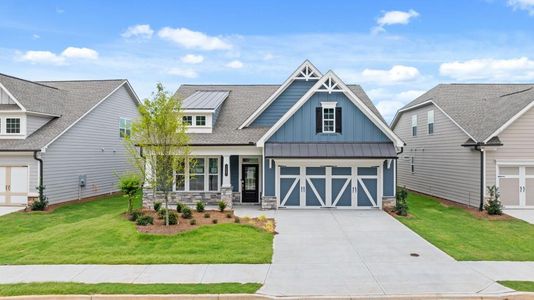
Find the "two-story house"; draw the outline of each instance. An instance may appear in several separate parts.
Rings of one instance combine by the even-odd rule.
[[[175,175],[177,179],[172,192],[173,200],[189,203],[199,201],[211,202],[222,199],[240,203],[261,203],[264,208],[318,208],[322,207],[345,208],[380,208],[384,198],[395,197],[395,160],[404,143],[390,129],[361,87],[357,85],[346,85],[332,70],[323,75],[310,61],[305,61],[280,85],[182,85],[175,94],[183,101],[184,121],[190,124],[191,152],[195,159],[194,167],[186,166],[185,171]],[[149,206],[153,201],[148,191],[145,195],[145,205]]]
[[[139,100],[127,80],[101,80],[33,82],[0,73],[0,205],[26,205],[29,197],[38,197],[36,186],[42,185],[46,187],[45,193],[51,204],[90,197],[113,192],[118,190],[117,182],[120,175],[132,170],[121,136],[129,134],[132,120],[138,116],[137,107]]]

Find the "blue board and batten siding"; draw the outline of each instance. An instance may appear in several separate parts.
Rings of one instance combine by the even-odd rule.
[[[50,202],[54,203],[99,195],[106,193],[118,191],[118,177],[134,170],[128,158],[128,152],[125,148],[123,141],[119,135],[119,121],[120,117],[135,119],[138,115],[136,104],[128,90],[123,86],[89,113],[48,147],[47,151],[43,153],[44,167],[44,183]],[[79,175],[87,175],[87,186],[79,190]]]
[[[388,169],[388,161],[385,161],[383,165],[383,196],[386,197],[394,197],[395,195],[395,180],[394,176],[395,176],[394,168],[396,167],[396,163],[395,161],[391,161],[391,162]]]
[[[270,127],[276,123],[311,87],[316,83],[316,80],[311,80],[307,81],[303,80],[295,80],[260,114],[249,127]]]

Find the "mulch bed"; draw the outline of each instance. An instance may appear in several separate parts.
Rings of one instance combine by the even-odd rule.
[[[154,224],[145,226],[136,226],[137,230],[142,233],[157,234],[169,235],[192,230],[204,226],[211,226],[219,224],[236,223],[236,218],[232,210],[226,210],[223,212],[216,210],[207,210],[201,213],[193,210],[191,219],[185,219],[179,214],[178,224],[166,226],[165,223],[165,219],[160,219],[157,213],[153,210],[147,209],[143,209],[143,214],[152,216],[154,219]],[[263,220],[256,218],[238,217],[239,221],[239,224],[246,224],[265,230],[265,225],[271,221],[274,227],[274,219],[270,218],[266,218]],[[196,220],[196,225],[191,225],[191,220]],[[211,216],[208,218],[204,217],[207,212]],[[217,220],[217,224],[213,224],[213,220]],[[276,234],[275,229],[273,227],[273,234]],[[227,214],[232,216],[228,218]]]

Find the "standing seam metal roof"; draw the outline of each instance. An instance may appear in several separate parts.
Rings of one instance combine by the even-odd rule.
[[[220,106],[226,99],[229,95],[229,91],[197,91],[186,98],[182,102],[182,109],[200,109],[213,110]]]

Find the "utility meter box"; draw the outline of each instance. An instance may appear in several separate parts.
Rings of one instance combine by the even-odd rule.
[[[79,186],[81,187],[85,187],[86,185],[87,176],[85,175],[79,175]]]

